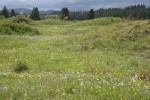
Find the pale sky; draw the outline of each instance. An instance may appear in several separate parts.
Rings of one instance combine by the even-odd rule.
[[[62,8],[63,7],[67,7],[71,10],[88,10],[92,8],[97,9],[101,8],[118,7],[125,7],[130,5],[141,4],[145,4],[146,6],[150,6],[150,0],[0,0],[0,9],[1,9],[5,6],[7,6],[8,9],[15,8],[27,8],[32,9],[33,7],[37,7],[41,10],[58,10]]]

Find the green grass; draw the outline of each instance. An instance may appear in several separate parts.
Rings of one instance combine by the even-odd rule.
[[[18,23],[20,24],[16,23],[8,22],[10,23],[5,22],[7,23],[5,23],[0,25],[0,34],[3,35],[39,35],[40,34],[38,30],[35,28],[31,27],[31,26],[24,23]]]
[[[58,20],[55,19],[51,20],[34,21],[28,26],[38,29],[41,34],[33,36],[27,35],[0,35],[0,100],[10,100],[8,99],[17,100],[77,100],[124,100],[150,100],[150,44],[150,25],[148,20],[138,21],[129,21],[124,19],[116,18],[100,18],[92,20],[77,22],[70,22]],[[27,67],[27,70],[24,70],[18,73],[14,70],[19,67],[18,63],[23,63],[22,65]],[[2,25],[5,20],[2,20],[0,23]],[[12,20],[10,19],[5,21],[8,22]]]

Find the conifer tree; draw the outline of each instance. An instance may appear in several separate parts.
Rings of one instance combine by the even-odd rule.
[[[13,8],[10,13],[11,18],[12,17],[17,15],[16,14]]]
[[[69,20],[70,19],[69,12],[68,8],[66,7],[64,8],[62,8],[61,13],[61,19],[65,19]]]
[[[9,13],[6,6],[4,6],[4,9],[3,7],[1,14],[2,12],[2,14],[5,18],[9,18]]]
[[[34,7],[30,16],[31,19],[36,20],[40,20],[40,18],[39,11],[37,7],[35,7],[35,9]]]
[[[89,19],[94,19],[95,18],[94,11],[95,10],[91,9],[89,15]]]

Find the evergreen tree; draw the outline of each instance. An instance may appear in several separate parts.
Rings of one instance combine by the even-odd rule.
[[[10,13],[11,18],[12,17],[17,15],[16,14],[13,8]]]
[[[147,10],[147,15],[149,19],[150,17],[150,7],[148,7]]]
[[[35,7],[35,9],[34,7],[30,16],[31,19],[36,20],[40,20],[40,18],[39,11],[37,7]]]
[[[9,13],[6,6],[3,7],[5,8],[3,8],[1,13],[2,13],[5,18],[9,18]]]
[[[91,9],[89,15],[89,19],[94,19],[95,17],[94,11],[95,10]]]
[[[69,11],[67,7],[63,8],[62,7],[61,14],[61,19],[64,19],[69,20],[70,19],[69,12]]]

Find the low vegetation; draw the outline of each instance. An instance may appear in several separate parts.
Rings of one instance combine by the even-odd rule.
[[[38,35],[39,33],[38,29],[31,27],[33,26],[28,25],[30,21],[28,19],[24,18],[15,18],[13,19],[9,19],[9,21],[5,20],[4,22],[0,24],[0,34],[7,35]]]
[[[30,24],[31,20],[27,18],[23,17],[15,17],[13,20],[14,23],[22,23],[23,22],[27,24]]]
[[[0,24],[0,43],[0,99],[7,100],[14,100],[18,99],[25,100],[32,100],[36,99],[47,100],[72,100],[76,99],[81,100],[141,100],[150,100],[150,39],[150,25],[148,20],[139,20],[141,21],[133,20],[135,21],[116,18],[99,18],[94,20],[84,21],[80,21],[72,22],[55,19],[52,20],[50,19],[38,21],[32,21],[31,24],[19,23],[13,23],[11,19],[5,20],[1,19]],[[30,36],[28,33],[34,33],[31,29],[38,29],[41,34],[39,35]],[[16,35],[7,35],[8,30],[11,30],[12,34]],[[5,21],[9,23],[9,24],[3,22]]]
[[[19,73],[27,70],[28,68],[28,66],[23,62],[18,62],[14,67],[13,71]]]

